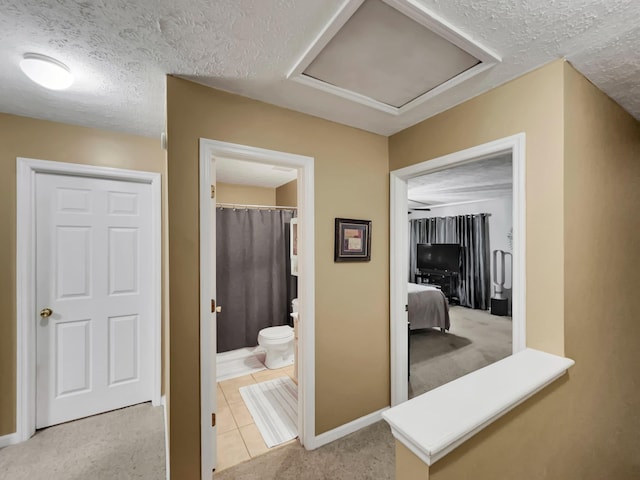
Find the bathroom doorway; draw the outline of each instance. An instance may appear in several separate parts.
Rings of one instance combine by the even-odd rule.
[[[313,159],[306,157],[202,139],[200,147],[201,291],[201,423],[202,478],[210,478],[211,470],[219,471],[260,454],[297,436],[304,446],[305,438],[313,438],[313,388]],[[270,402],[274,395],[283,399],[281,408],[260,408],[261,402]],[[268,410],[279,410],[279,417],[271,418],[260,414]]]
[[[221,471],[280,446],[295,442],[297,437],[297,354],[296,335],[298,309],[296,264],[292,239],[297,219],[297,169],[220,157],[215,160],[216,174],[215,208],[216,218],[216,301],[220,311],[216,314],[217,446],[216,472]]]

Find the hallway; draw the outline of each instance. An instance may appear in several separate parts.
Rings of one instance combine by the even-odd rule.
[[[37,431],[33,437],[24,443],[10,446],[0,450],[0,480],[78,480],[135,479],[156,480],[165,478],[165,441],[163,411],[162,407],[152,407],[148,402],[130,407],[58,425]]]

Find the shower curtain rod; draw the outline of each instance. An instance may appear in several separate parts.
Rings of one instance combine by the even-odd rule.
[[[289,206],[277,206],[255,205],[236,204],[230,203],[217,203],[216,207],[225,208],[229,208],[252,209],[260,209],[273,210],[271,209],[280,210],[297,210],[297,207]]]

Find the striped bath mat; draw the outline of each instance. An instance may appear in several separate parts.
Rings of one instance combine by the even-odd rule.
[[[240,393],[260,432],[266,444],[270,448],[297,437],[297,387],[289,377],[284,377],[239,388]]]

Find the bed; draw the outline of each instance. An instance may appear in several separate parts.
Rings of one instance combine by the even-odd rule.
[[[408,319],[410,323],[410,329],[412,330],[436,327],[447,330],[450,328],[449,307],[447,299],[440,289],[434,286],[408,283]]]

